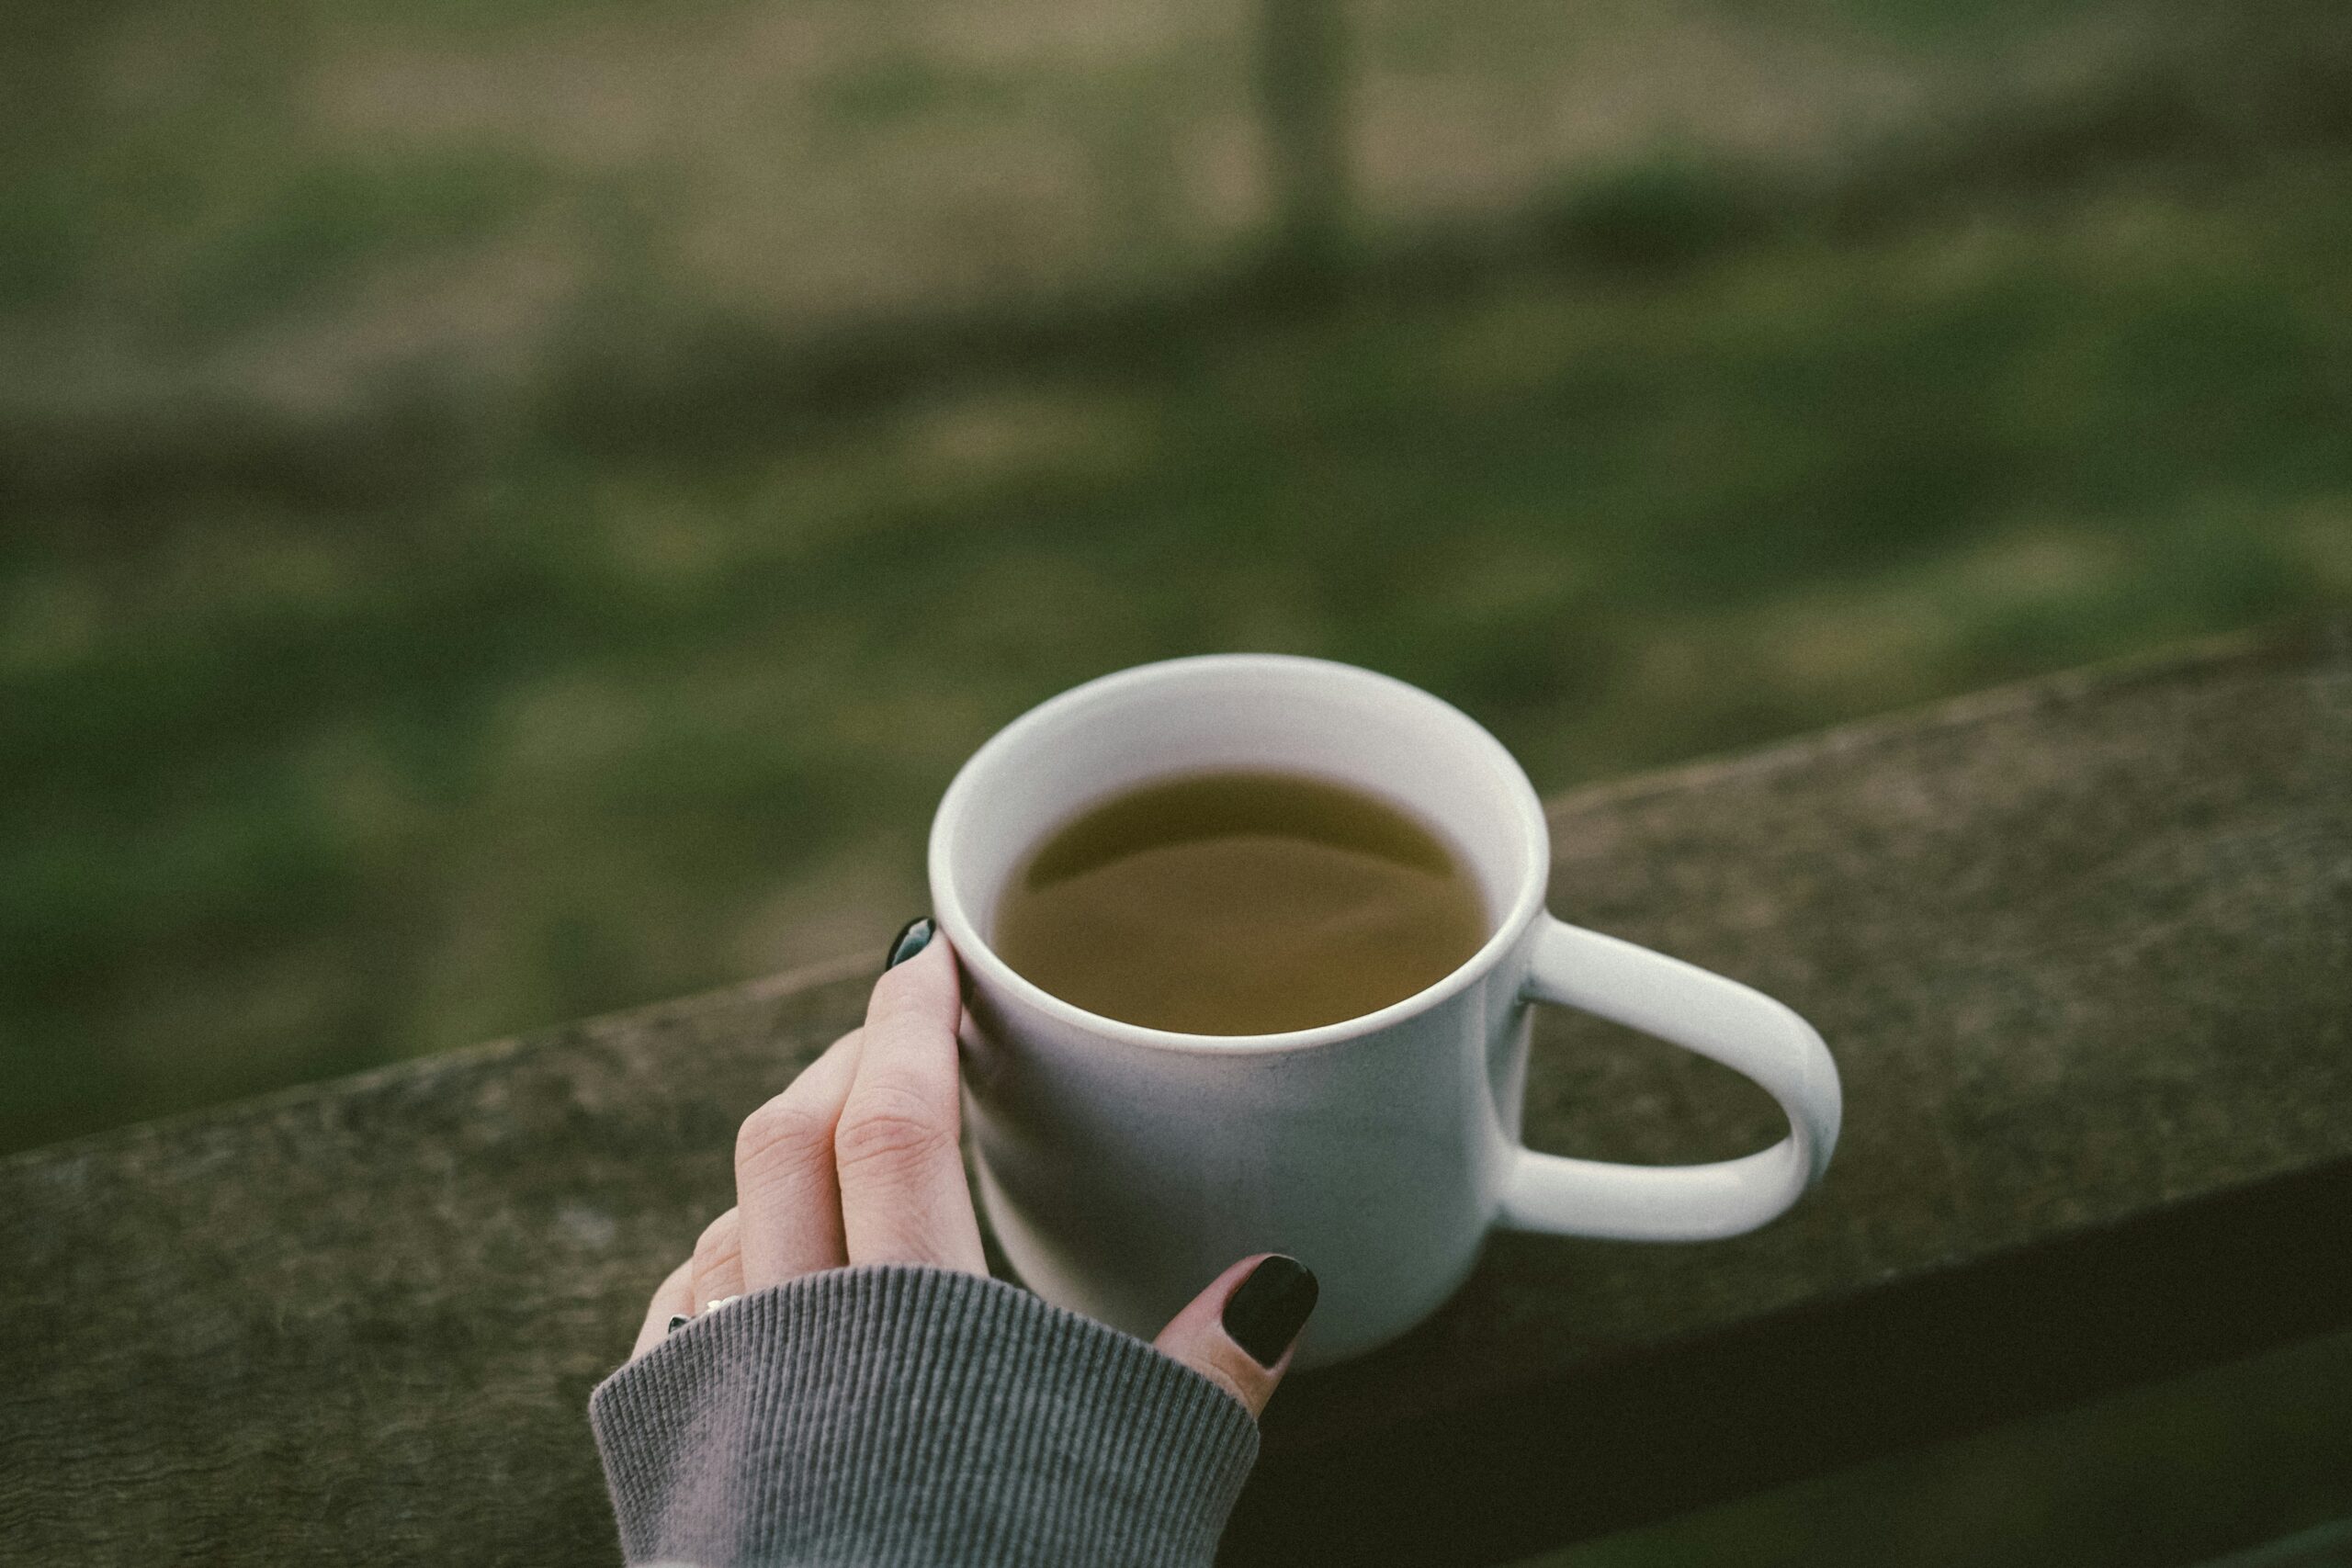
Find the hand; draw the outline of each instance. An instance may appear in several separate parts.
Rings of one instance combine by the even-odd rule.
[[[956,958],[944,937],[933,937],[918,954],[888,969],[875,987],[864,1025],[837,1041],[783,1092],[756,1110],[739,1129],[735,1156],[737,1203],[707,1227],[689,1258],[655,1292],[632,1357],[660,1342],[673,1314],[698,1314],[714,1301],[761,1290],[810,1272],[855,1264],[922,1264],[985,1275],[987,1268],[959,1146],[960,1106],[956,1038],[961,1012]],[[1291,1347],[1314,1301],[1314,1277],[1293,1260],[1260,1254],[1234,1263],[1170,1322],[1154,1341],[1159,1349],[1220,1384],[1252,1414],[1260,1415],[1291,1359]]]

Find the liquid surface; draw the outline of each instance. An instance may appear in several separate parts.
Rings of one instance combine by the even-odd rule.
[[[1221,771],[1155,781],[1088,808],[1046,835],[1016,873],[995,910],[991,944],[1020,975],[1090,1012],[1139,1025],[1201,1034],[1253,1034],[1309,1028],[1363,1015],[1410,996],[1441,979],[1474,954],[1490,933],[1484,898],[1460,855],[1435,832],[1396,806],[1363,791],[1295,773]]]

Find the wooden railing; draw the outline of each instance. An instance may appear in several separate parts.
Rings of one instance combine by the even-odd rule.
[[[1233,1562],[1483,1563],[2352,1323],[2352,646],[2330,633],[2177,663],[2071,676],[1564,798],[1554,807],[1555,910],[1746,979],[1801,1008],[1829,1038],[1846,1076],[1847,1134],[1826,1185],[1787,1219],[1748,1238],[1693,1247],[1498,1237],[1467,1289],[1431,1323],[1374,1359],[1293,1381],[1270,1412],[1264,1457],[1227,1538]],[[0,1555],[20,1561],[575,1564],[616,1556],[582,1404],[627,1345],[649,1288],[727,1199],[733,1124],[858,1015],[868,976],[861,960],[18,1156],[0,1170]],[[1532,1074],[1529,1129],[1538,1145],[1625,1159],[1704,1158],[1757,1146],[1774,1131],[1763,1098],[1702,1061],[1546,1013]]]

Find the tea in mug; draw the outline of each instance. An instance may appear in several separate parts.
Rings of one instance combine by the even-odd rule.
[[[1046,834],[1012,876],[995,908],[990,943],[1012,968],[1043,989],[1092,1013],[1142,1026],[1202,1034],[1247,1035],[1311,1028],[1362,1016],[1419,992],[1469,960],[1491,933],[1481,889],[1458,850],[1403,807],[1353,786],[1278,771],[1227,771],[1170,777],[1142,784],[1087,808]]]

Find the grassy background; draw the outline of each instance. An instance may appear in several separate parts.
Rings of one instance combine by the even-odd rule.
[[[2352,477],[2343,264],[2352,230],[2352,164],[2312,162],[2203,190],[2126,185],[2057,209],[1973,211],[1860,245],[1795,236],[1655,283],[1520,276],[1460,297],[1377,293],[1323,315],[1187,328],[1102,363],[942,373],[887,406],[600,448],[544,423],[474,436],[423,420],[413,448],[205,472],[114,497],[63,482],[19,505],[0,554],[0,1137],[18,1145],[869,947],[922,902],[918,845],[930,805],[960,758],[1025,705],[1097,671],[1187,651],[1250,647],[1313,652],[1381,667],[1457,701],[1498,730],[1547,789],[2065,665],[2352,603]]]
[[[490,8],[210,0],[87,6],[40,0],[0,107],[0,1086],[3,1149],[867,948],[922,903],[918,845],[930,806],[961,756],[1022,707],[1102,670],[1193,650],[1276,648],[1370,663],[1447,695],[1494,727],[1547,790],[2042,671],[2352,604],[2352,134],[2308,79],[2352,50],[2326,13],[2273,5],[2220,32],[2164,8],[1659,7],[1355,10],[1359,256],[1337,296],[1302,302],[1254,283],[1250,257],[1272,220],[1251,171],[1247,8],[631,6],[522,0]]]

